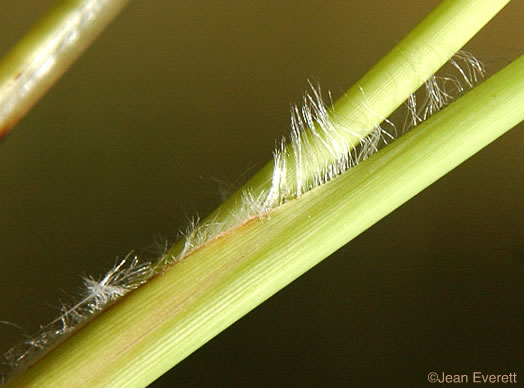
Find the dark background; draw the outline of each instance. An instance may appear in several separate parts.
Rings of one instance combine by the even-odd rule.
[[[79,289],[82,274],[101,274],[132,249],[147,256],[158,241],[176,238],[176,232],[195,213],[205,216],[220,203],[220,192],[227,183],[239,183],[270,159],[275,140],[288,132],[289,103],[300,100],[310,78],[337,97],[378,60],[439,2],[427,0],[381,1],[158,1],[134,1],[0,146],[0,319],[18,324],[30,333],[56,316],[58,303]],[[428,372],[465,373],[515,373],[524,381],[524,264],[522,180],[523,125],[501,138],[344,247],[171,370],[152,386],[234,386],[243,385],[342,386],[414,386],[424,385]],[[523,2],[513,1],[466,47],[486,63],[489,75],[523,53],[524,44]],[[4,53],[53,2],[49,0],[4,1],[0,1],[0,54]],[[22,331],[0,323],[0,350],[5,350],[22,339]]]

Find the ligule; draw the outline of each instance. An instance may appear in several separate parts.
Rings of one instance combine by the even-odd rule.
[[[198,217],[193,218],[185,229],[179,232],[178,252],[167,249],[157,260],[140,262],[139,257],[130,253],[98,280],[90,276],[83,279],[83,291],[78,302],[62,306],[60,315],[53,321],[43,326],[39,333],[7,351],[2,357],[11,374],[16,373],[77,328],[83,325],[110,304],[163,271],[168,267],[177,263],[203,245],[254,217],[263,217],[276,208],[328,182],[371,156],[382,147],[427,119],[484,78],[485,71],[481,62],[468,52],[461,51],[452,57],[449,63],[457,74],[433,75],[417,93],[411,94],[404,104],[401,114],[404,118],[399,126],[389,119],[377,124],[367,136],[358,135],[363,131],[344,125],[343,119],[337,115],[333,108],[325,103],[320,86],[315,86],[309,81],[309,91],[304,94],[301,106],[293,105],[290,110],[290,135],[289,142],[284,136],[273,151],[273,170],[269,189],[256,192],[249,188],[242,191],[234,209],[219,218],[218,214],[202,223]],[[372,111],[366,103],[361,109]],[[365,98],[365,91],[361,89],[361,93]],[[330,159],[323,157],[327,153]]]

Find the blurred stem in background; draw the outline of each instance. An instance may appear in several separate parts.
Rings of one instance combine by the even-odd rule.
[[[128,0],[61,0],[27,34],[2,60],[0,64],[0,140],[4,137],[61,76],[117,15],[122,8],[127,4]]]

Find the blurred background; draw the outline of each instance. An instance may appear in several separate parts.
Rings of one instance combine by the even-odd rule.
[[[302,1],[134,1],[0,145],[0,320],[13,322],[32,334],[57,315],[60,300],[69,301],[81,286],[81,275],[100,275],[131,250],[148,257],[165,239],[172,240],[194,214],[206,215],[221,203],[220,192],[243,182],[270,159],[275,140],[288,133],[290,103],[299,101],[310,79],[338,97],[439,3],[433,0]],[[334,254],[180,363],[151,386],[252,386],[275,385],[308,386],[422,386],[429,371],[453,373],[515,373],[524,380],[524,274],[522,149],[524,138],[521,124]],[[465,47],[486,63],[489,76],[524,52],[523,2],[514,1]],[[52,0],[0,1],[0,55],[4,54],[51,5]],[[0,353],[23,339],[24,331],[0,323]]]

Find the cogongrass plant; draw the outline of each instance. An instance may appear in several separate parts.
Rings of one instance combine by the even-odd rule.
[[[152,265],[140,265],[131,257],[98,281],[88,279],[85,304],[67,308],[58,322],[65,333],[84,322],[84,314],[92,314],[130,289],[146,283],[120,300],[70,336],[14,381],[14,385],[31,382],[37,385],[95,384],[140,385],[148,383],[281,288],[435,180],[522,120],[522,58],[408,134],[372,156],[377,141],[389,136],[380,124],[503,6],[507,1],[445,1],[418,27],[331,108],[325,108],[313,88],[313,96],[305,98],[305,108],[295,111],[290,146],[283,143],[277,148],[274,159],[205,221],[190,228],[184,239],[167,250],[159,262]],[[477,105],[493,107],[484,115],[476,115]]]

